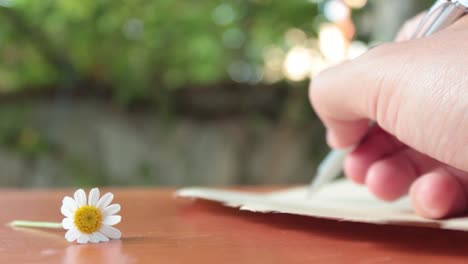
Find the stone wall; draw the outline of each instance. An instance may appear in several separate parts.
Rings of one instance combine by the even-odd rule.
[[[108,105],[87,100],[64,104],[36,100],[27,102],[3,103],[0,109],[0,122],[3,122],[3,129],[12,129],[0,150],[0,186],[35,187],[77,185],[81,186],[102,185],[217,185],[252,184],[306,183],[311,179],[316,163],[326,152],[322,127],[317,120],[311,120],[310,124],[305,126],[294,125],[286,121],[253,120],[249,117],[238,116],[224,119],[208,120],[198,120],[186,117],[178,117],[168,121],[151,112],[128,112]],[[34,144],[39,145],[37,151]]]

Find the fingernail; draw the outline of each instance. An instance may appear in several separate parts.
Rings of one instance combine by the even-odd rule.
[[[413,206],[419,215],[429,218],[439,218],[441,214],[440,210],[439,209],[432,206],[431,207],[431,203],[427,201],[427,197],[428,193],[425,189],[426,189],[424,186],[424,182],[418,181],[418,180],[412,184],[410,191],[411,196],[413,199]]]

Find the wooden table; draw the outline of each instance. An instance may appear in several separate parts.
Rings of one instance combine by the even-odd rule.
[[[116,197],[115,201],[121,204],[123,220],[118,226],[123,231],[123,239],[107,243],[80,245],[67,242],[63,237],[65,232],[61,230],[44,230],[22,229],[14,230],[4,224],[0,229],[0,263],[188,263],[336,263],[468,263],[468,233],[413,227],[382,226],[341,222],[278,214],[258,214],[229,209],[213,203],[205,202],[197,202],[172,198],[173,190],[163,189],[123,189],[113,190]],[[43,191],[17,191],[5,190],[0,192],[0,221],[5,224],[15,219],[41,220],[54,221],[61,220],[60,207],[63,196],[72,194],[73,190]]]

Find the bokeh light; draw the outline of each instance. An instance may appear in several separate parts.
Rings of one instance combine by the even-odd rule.
[[[339,21],[343,21],[349,18],[351,12],[349,7],[343,2],[339,0],[332,0],[325,3],[324,8],[324,13],[325,17],[331,21],[335,22]]]
[[[213,21],[218,25],[223,26],[227,25],[234,21],[236,17],[236,13],[234,9],[231,5],[230,5],[226,3],[220,5],[213,10],[212,17]]]
[[[335,64],[341,62],[345,57],[347,46],[347,42],[345,38],[343,33],[339,27],[333,24],[325,24],[320,27],[319,36],[319,44],[320,50],[324,56],[327,61],[331,64]]]
[[[133,40],[137,40],[141,38],[143,33],[144,27],[143,21],[137,18],[130,18],[124,26],[122,30],[124,35],[127,39]]]
[[[263,55],[264,61],[264,81],[267,83],[274,83],[279,81],[283,79],[283,75],[282,71],[283,63],[285,55],[284,51],[280,47],[272,46],[267,48]]]
[[[358,9],[362,8],[367,4],[367,0],[344,0],[344,3],[350,7],[354,9]]]
[[[287,54],[284,62],[283,71],[285,76],[289,79],[293,81],[301,81],[306,79],[310,74],[312,63],[313,58],[311,53],[309,49],[300,46],[296,46],[290,50]]]
[[[0,0],[0,6],[7,7],[11,7],[13,5],[13,1],[11,0]]]
[[[355,35],[356,31],[354,23],[351,17],[351,10],[362,8],[366,5],[367,0],[335,0],[319,1],[310,1],[310,2],[323,4],[323,14],[327,21],[319,21],[319,27],[318,36],[311,36],[302,29],[292,28],[286,31],[284,37],[287,48],[285,52],[280,52],[281,48],[277,47],[268,51],[264,57],[265,62],[264,73],[265,82],[275,82],[283,78],[293,81],[301,81],[314,76],[324,69],[350,59],[354,59],[367,51],[368,47],[365,43],[357,41],[352,41]],[[280,71],[278,65],[282,65]]]

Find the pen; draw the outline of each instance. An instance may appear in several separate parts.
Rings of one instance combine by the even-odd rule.
[[[452,24],[464,15],[468,10],[468,0],[437,0],[429,10],[413,34],[412,39],[428,36]],[[343,164],[344,160],[349,153],[353,151],[355,147],[353,147],[346,149],[332,149],[322,162],[318,166],[316,174],[309,187],[308,196],[309,198],[323,186],[330,182],[339,176],[343,169]],[[374,122],[370,125],[373,126]]]

